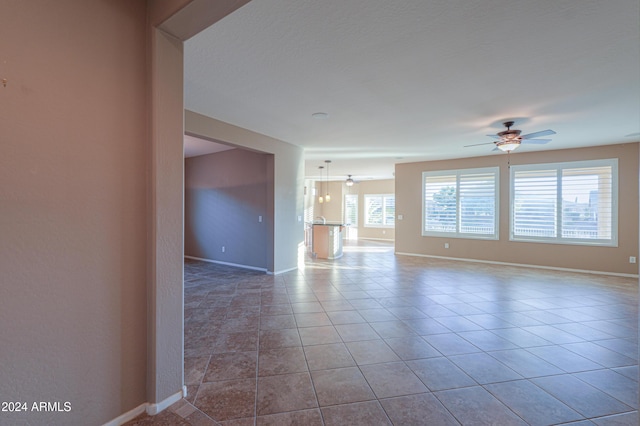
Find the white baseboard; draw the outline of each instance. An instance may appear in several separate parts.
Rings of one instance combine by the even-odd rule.
[[[129,411],[106,423],[102,426],[118,426],[122,425],[135,418],[141,414],[145,413],[149,404],[148,403],[144,403]]]
[[[513,263],[494,261],[483,260],[451,257],[431,255],[419,254],[415,253],[395,252],[396,255],[402,255],[418,257],[422,257],[466,262],[490,264],[523,267],[537,269],[553,270],[571,272],[584,273],[598,275],[616,276],[620,277],[637,278],[640,276],[636,274],[630,274],[610,272],[577,269],[547,266],[527,264]]]
[[[297,266],[292,268],[277,271],[273,272],[271,271],[267,271],[267,274],[272,275],[276,275],[292,271],[299,269],[298,268]]]
[[[356,239],[361,240],[367,240],[380,241],[389,242],[393,242],[396,240],[394,239],[375,238],[373,237],[359,237]]]
[[[183,389],[158,403],[144,403],[133,409],[104,424],[103,426],[120,426],[135,418],[141,414],[146,413],[152,416],[157,414],[164,410],[185,396],[186,398],[187,390],[186,386],[183,386]]]
[[[185,391],[182,390],[170,396],[162,401],[158,403],[149,403],[147,409],[147,414],[151,415],[155,415],[159,413],[181,399]]]
[[[203,258],[196,257],[190,256],[185,255],[184,257],[189,259],[201,261],[211,263],[229,266],[252,270],[259,271],[267,273],[268,272],[267,268],[263,268],[246,265],[220,261]]]

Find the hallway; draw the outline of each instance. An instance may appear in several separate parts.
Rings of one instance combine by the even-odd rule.
[[[341,259],[330,261],[307,259],[302,269],[277,276],[195,261],[185,260],[185,379],[189,396],[155,417],[142,416],[127,425],[431,425],[486,424],[511,425],[545,425],[576,422],[580,425],[638,425],[638,279],[394,255],[391,243],[349,242]]]

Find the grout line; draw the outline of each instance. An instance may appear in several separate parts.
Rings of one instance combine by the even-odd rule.
[[[288,305],[291,306],[295,303],[308,303],[313,300],[292,301],[290,296],[299,295],[303,299],[307,299],[311,297],[322,306],[324,314],[328,316],[327,312],[321,302],[317,299],[318,293],[325,291],[333,291],[330,289],[338,289],[341,284],[333,284],[332,282],[324,272],[317,274],[315,270],[310,269],[304,273],[300,273],[296,275],[288,275],[283,277],[279,282],[273,281],[268,282],[264,280],[256,281],[257,282],[262,283],[260,287],[260,294],[262,295],[266,288],[271,289],[279,288],[283,289],[288,299]],[[407,279],[412,279],[412,274],[408,273],[399,278],[397,275],[381,273],[377,280],[383,283],[379,285],[383,290],[392,292],[389,296],[381,297],[368,297],[367,299],[376,301],[378,303],[382,304],[383,308],[388,310],[394,307],[393,306],[389,307],[383,302],[388,298],[387,302],[393,302],[392,298],[411,298],[411,289],[414,284],[413,282],[409,285],[395,286],[390,283],[389,280],[398,279],[402,280]],[[317,405],[324,423],[324,418],[319,403],[317,394],[309,366],[309,362],[305,351],[304,352],[305,347],[302,343],[298,321],[292,311],[298,335],[303,353],[305,357],[306,368],[312,384]],[[588,293],[585,297],[596,301],[591,304],[598,307],[609,307],[620,304],[620,302],[616,302],[616,298],[600,296],[601,301],[595,299],[596,295],[592,293]],[[260,341],[260,328],[258,323],[257,350],[255,355],[259,358],[256,361],[256,397],[254,403],[254,426],[257,421],[257,401],[258,395],[257,388],[259,365]],[[360,288],[363,292],[366,287],[362,282],[367,281],[375,281],[370,275],[366,275],[359,280],[353,281],[350,277],[348,281],[344,278],[340,281],[345,285],[356,285],[360,281]],[[407,360],[400,359],[404,366],[410,370],[425,386],[428,392],[434,395],[439,402],[453,418],[457,418],[453,414],[428,387],[407,364]],[[551,295],[543,295],[539,296],[535,295],[531,297],[517,297],[518,300],[523,300],[548,299]],[[553,342],[549,342],[546,346],[561,348],[576,353],[567,348],[565,348],[563,344],[554,344]],[[634,317],[630,314],[628,315],[621,315],[621,317],[616,319],[618,324],[623,324],[623,321],[629,317]],[[530,312],[545,312],[551,310],[553,308],[541,309],[537,309],[533,305]],[[566,309],[568,310],[581,308],[585,308],[588,306],[584,305],[582,306],[574,307],[558,307],[553,309]],[[608,319],[598,319],[596,318],[593,320],[602,323],[607,322],[613,324],[615,324],[614,320]],[[353,355],[338,332],[342,346],[343,344],[353,359]],[[417,336],[421,338],[428,344],[430,344],[425,337],[409,326],[415,332]],[[428,287],[435,288],[442,287],[445,285],[441,282],[436,282],[435,284]],[[528,351],[529,347],[523,347],[514,343],[518,348],[527,352],[532,353]],[[505,321],[493,312],[487,312],[484,314],[493,315],[502,321]],[[261,318],[263,304],[261,299],[259,309],[259,317]],[[473,352],[488,354],[490,357],[492,351],[479,350],[479,352]],[[524,330],[527,326],[518,326],[514,324],[513,328]],[[351,262],[354,268],[363,266],[357,262]],[[376,335],[389,346],[385,339],[376,331]],[[603,348],[616,353],[620,353],[620,355],[625,355],[615,350],[602,346]],[[457,332],[450,332],[453,334],[467,341],[466,339]],[[629,340],[630,339],[620,336],[612,336],[612,338]],[[580,323],[585,321],[572,321],[567,318],[567,323]],[[352,307],[346,311],[356,312],[359,310],[352,306]],[[205,371],[205,375],[211,360],[211,356],[210,354]],[[362,372],[361,366],[356,363],[356,366],[362,375],[366,378]],[[575,374],[566,372],[564,373],[557,374],[558,376],[567,375],[573,375]],[[483,329],[493,333],[492,329],[485,328],[480,324],[477,324]],[[580,339],[583,341],[590,341],[597,345],[597,340]],[[380,399],[374,393],[375,399],[381,407]],[[506,303],[503,301],[489,301],[486,303]],[[454,297],[459,293],[438,293],[441,294],[449,294]],[[329,318],[331,325],[335,329],[336,326],[329,316]],[[437,305],[446,307],[448,303],[439,303]],[[302,289],[303,293],[296,292],[296,287]],[[443,354],[442,356],[450,362],[449,356]],[[385,265],[379,264],[374,267],[379,269]],[[343,291],[360,291],[350,288],[349,288]],[[420,293],[422,298],[429,296],[425,293]],[[592,289],[598,290],[601,287],[594,285]],[[544,324],[544,326],[553,327],[553,324]],[[507,404],[503,403],[509,410],[513,411]],[[488,392],[492,393],[482,385],[479,385]],[[419,285],[425,284],[423,282],[415,281]],[[325,286],[326,282],[330,283],[330,288]],[[548,286],[543,286],[542,290],[546,291]],[[615,367],[608,368],[604,367],[602,369],[610,370]],[[365,321],[365,324],[371,325],[370,321]],[[524,380],[531,382],[530,378],[524,378]],[[390,291],[395,287],[399,291]],[[407,324],[401,318],[397,320]],[[200,384],[203,384],[204,374],[203,375]],[[394,354],[398,355],[396,351],[391,348]],[[437,348],[433,347],[437,352],[441,352]],[[457,316],[465,317],[467,316],[458,314]],[[382,407],[383,410],[387,416],[386,410]],[[413,268],[413,262],[409,265]],[[348,263],[344,262],[341,264],[345,265]],[[578,353],[577,355],[584,357],[584,356]],[[594,370],[600,370],[600,368],[595,368]],[[578,287],[577,283],[573,286]],[[469,293],[467,290],[463,293]],[[326,302],[331,302],[331,300],[327,300]],[[516,313],[521,314],[518,310]],[[428,318],[433,319],[432,317],[428,316]],[[596,418],[604,417],[603,415]],[[495,333],[498,337],[502,337]],[[367,384],[371,387],[367,380]],[[399,262],[395,262],[396,265]],[[552,364],[550,361],[546,361]],[[473,345],[470,341],[469,343]],[[591,358],[585,357],[587,359]]]

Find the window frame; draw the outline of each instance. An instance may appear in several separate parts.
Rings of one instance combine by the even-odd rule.
[[[426,171],[422,172],[421,196],[422,202],[422,210],[421,235],[427,237],[439,237],[484,240],[499,240],[500,186],[500,166],[463,169],[455,169]],[[493,173],[494,189],[494,219],[493,223],[494,231],[492,234],[481,234],[477,233],[461,232],[461,220],[462,214],[460,194],[460,180],[463,175],[482,174],[483,173]],[[451,176],[455,174],[456,188],[456,211],[455,232],[426,230],[427,199],[425,195],[427,182],[427,177],[434,176]]]
[[[618,208],[619,200],[619,170],[617,157],[607,159],[585,160],[553,163],[547,163],[512,165],[510,169],[509,180],[510,191],[509,196],[509,241],[518,242],[590,246],[613,247],[618,247],[618,232],[619,212]],[[562,173],[566,170],[589,168],[597,167],[611,167],[611,239],[570,238],[562,236],[563,214],[562,179]],[[515,176],[516,172],[537,171],[545,170],[552,170],[556,172],[556,204],[555,237],[533,236],[520,236],[514,235],[515,229]]]
[[[353,227],[358,227],[359,205],[358,194],[345,194],[344,205],[345,206],[343,215],[344,223],[349,225]],[[347,199],[348,197],[354,199],[355,201],[355,221],[351,223],[348,222],[347,213]]]
[[[364,194],[364,227],[371,228],[395,228],[395,194]],[[367,199],[370,198],[382,198],[382,224],[372,224],[368,223],[368,218]],[[387,205],[386,201],[389,197],[394,199],[394,219],[392,224],[386,224],[386,209]]]

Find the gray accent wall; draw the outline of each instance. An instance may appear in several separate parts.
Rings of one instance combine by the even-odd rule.
[[[267,257],[270,226],[269,221],[273,214],[267,199],[272,179],[268,175],[269,165],[272,155],[253,152],[241,149],[235,149],[227,151],[185,159],[185,256],[200,258],[267,270]]]

